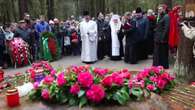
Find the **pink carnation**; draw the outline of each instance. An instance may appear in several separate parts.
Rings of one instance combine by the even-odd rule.
[[[130,71],[126,68],[121,71],[124,73],[126,73]]]
[[[157,83],[157,87],[161,89],[161,90],[165,88],[163,87],[165,87],[167,82],[161,79],[159,79]]]
[[[146,88],[151,91],[154,91],[155,88],[154,85],[150,84],[149,85],[148,84]]]
[[[99,74],[97,75],[104,76],[108,71],[108,69],[104,69],[96,68],[94,69],[94,73]]]
[[[130,79],[131,77],[131,73],[127,72],[123,72],[119,75],[122,77],[126,79]]]
[[[33,85],[34,89],[38,89],[39,87],[39,82],[35,82]]]
[[[50,96],[49,91],[47,89],[43,89],[42,94],[41,95],[44,100],[48,100]]]
[[[144,88],[145,87],[145,83],[144,80],[139,81],[135,82],[135,85],[139,87]]]
[[[105,92],[102,86],[98,85],[92,85],[90,89],[87,91],[86,95],[88,99],[92,101],[97,103],[101,102],[104,98],[105,96]]]
[[[49,75],[45,77],[43,81],[44,84],[51,85],[53,83],[54,79],[52,76]]]
[[[30,77],[34,80],[35,76],[36,73],[35,73],[34,69],[30,68],[32,69],[26,70],[30,73]]]
[[[102,84],[105,86],[111,87],[113,82],[112,76],[108,76],[106,77],[102,80]]]
[[[94,78],[93,77],[89,72],[83,72],[85,73],[81,73],[78,75],[78,79],[79,85],[80,83],[82,87],[90,87],[93,83]]]
[[[50,73],[52,76],[56,74],[57,73],[55,69],[52,69]]]
[[[119,86],[122,86],[124,81],[124,78],[119,74],[121,73],[116,72],[112,74],[112,78],[114,83]]]
[[[158,67],[151,67],[151,69],[150,70],[155,73],[158,74],[160,73],[163,68],[160,66]]]
[[[75,85],[72,85],[70,89],[70,93],[74,95],[77,95],[80,90],[80,88],[78,84],[73,84]]]
[[[153,82],[157,82],[158,81],[157,77],[151,76],[149,79]]]
[[[80,72],[77,66],[73,66],[72,69],[73,72],[77,74]]]
[[[134,83],[133,84],[133,80],[129,80],[128,88],[129,86],[130,90],[132,88]]]
[[[140,73],[136,75],[137,80],[143,80],[144,78],[144,74]]]
[[[171,76],[171,75],[166,72],[160,75],[162,76],[159,76],[163,79],[167,79],[165,80],[171,81],[175,79]]]
[[[48,70],[52,70],[53,69],[51,65],[49,63],[45,63],[44,66],[45,69]]]
[[[58,75],[57,80],[57,85],[61,87],[62,86],[65,84],[67,83],[65,82],[67,82],[65,78],[64,73],[62,73]]]

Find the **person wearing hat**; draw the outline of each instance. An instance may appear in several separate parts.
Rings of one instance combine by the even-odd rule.
[[[108,41],[110,42],[108,42],[109,48],[109,55],[110,59],[115,61],[120,60],[121,60],[124,55],[123,48],[123,35],[121,30],[122,26],[121,19],[120,21],[120,16],[115,14],[114,14],[111,19],[110,22],[110,34],[111,34]]]
[[[146,16],[143,16],[143,12],[141,8],[139,6],[136,10],[135,16],[136,22],[136,29],[137,27],[136,31],[138,44],[137,47],[138,56],[138,60],[144,60],[148,58],[148,53],[147,49],[148,51],[147,42],[147,38],[149,27],[149,22]]]
[[[84,16],[84,20],[80,23],[80,30],[82,45],[81,60],[85,63],[93,63],[97,61],[97,26],[96,22],[91,20],[90,16],[88,11],[84,11],[83,16]]]
[[[168,62],[169,50],[168,39],[169,35],[170,21],[169,15],[167,13],[167,6],[165,5],[159,5],[158,10],[157,26],[156,26],[154,38],[154,51],[153,62],[153,66],[162,66],[166,69],[170,68],[169,67],[169,60]]]
[[[27,27],[27,22],[26,24],[25,20],[20,20],[19,23],[18,27],[16,28],[15,35],[13,36],[18,37],[20,37],[29,44],[31,43],[30,35],[31,33],[31,29]]]

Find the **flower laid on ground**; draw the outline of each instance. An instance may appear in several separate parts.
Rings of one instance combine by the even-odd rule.
[[[35,88],[33,89],[38,89],[39,87],[39,82],[34,82],[33,86]]]
[[[113,79],[112,76],[107,76],[102,80],[102,84],[106,87],[111,87],[113,83]]]
[[[83,72],[85,73],[81,73],[78,75],[78,79],[79,85],[80,83],[82,87],[90,87],[93,83],[93,79],[94,81],[93,75],[88,72]]]
[[[64,86],[64,83],[65,85],[67,81],[66,81],[64,73],[63,72],[61,73],[57,76],[57,84],[59,87]]]
[[[53,76],[54,75],[57,73],[55,69],[48,63],[50,62],[44,61],[39,61],[41,62],[33,63],[31,68],[29,68],[26,72],[30,74],[32,80],[35,81],[37,81],[35,79],[37,74],[40,74],[49,75],[49,74]]]
[[[128,69],[123,69],[119,71],[111,71],[108,69],[99,68],[95,68],[88,66],[72,66],[68,67],[65,71],[60,71],[56,72],[54,68],[50,70],[50,74],[46,75],[46,77],[40,82],[34,82],[34,90],[31,92],[30,97],[33,100],[39,100],[41,96],[44,101],[54,102],[62,104],[63,103],[67,103],[70,105],[77,105],[81,106],[93,103],[94,104],[104,102],[116,102],[122,105],[126,103],[131,100],[141,100],[149,97],[152,92],[160,94],[165,91],[169,90],[174,87],[174,78],[161,67],[153,67],[145,69],[133,77],[132,76]]]
[[[50,75],[46,76],[43,80],[43,83],[49,85],[51,85],[55,79]]]
[[[70,93],[74,95],[78,95],[78,94],[80,90],[80,86],[76,83],[77,84],[72,85],[70,89]]]
[[[107,69],[95,68],[94,71],[94,73],[100,76],[103,76],[105,75],[110,71]]]
[[[97,103],[101,102],[104,98],[105,96],[105,92],[102,86],[100,85],[92,85],[88,91],[87,91],[86,95],[88,99],[92,101]]]
[[[154,91],[155,90],[155,86],[151,84],[149,84],[149,86],[148,84],[146,88],[150,91]]]
[[[123,86],[124,82],[124,78],[122,76],[119,72],[116,72],[112,74],[112,78],[114,83],[119,86]]]
[[[43,89],[41,95],[44,100],[49,100],[50,96],[49,91],[47,89]]]

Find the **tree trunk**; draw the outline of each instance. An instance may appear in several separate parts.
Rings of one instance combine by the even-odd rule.
[[[49,20],[54,18],[54,0],[47,0],[47,15]]]
[[[194,41],[190,40],[185,37],[183,32],[181,30],[181,32],[180,36],[181,34],[180,43],[178,48],[178,52],[177,59],[175,65],[174,70],[178,79],[180,79],[182,81],[188,82],[195,81],[195,58],[193,56],[193,51],[192,53],[193,49]],[[195,0],[194,1],[193,3],[189,0],[188,1],[186,0],[186,5],[191,4],[195,4]],[[195,21],[193,20],[188,20],[192,22],[191,25],[194,26],[195,26]],[[195,11],[195,6],[194,9]],[[187,10],[189,9],[184,9]],[[191,2],[188,2],[189,1]]]
[[[15,1],[13,0],[11,0],[11,4],[13,16],[15,23],[17,20],[17,15],[15,9]]]
[[[28,12],[28,0],[20,0],[18,1],[19,11],[20,19],[23,19],[24,15],[24,13]]]
[[[189,82],[194,80],[195,82],[195,59],[193,57],[193,52],[192,54],[193,46],[194,42],[190,40],[185,37],[182,31],[181,30],[181,34],[180,43],[178,48],[178,52],[177,59],[175,65],[174,70],[178,79],[182,81],[186,81]]]

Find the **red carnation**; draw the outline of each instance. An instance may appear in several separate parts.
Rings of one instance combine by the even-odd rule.
[[[167,79],[165,80],[171,81],[175,79],[171,76],[171,75],[166,72],[160,75],[162,76],[159,76],[163,79]]]
[[[150,84],[149,85],[148,84],[146,88],[150,91],[154,91],[155,88],[154,85]]]
[[[101,102],[104,98],[105,96],[105,92],[102,86],[98,85],[92,85],[90,89],[88,90],[86,94],[88,99],[92,101],[97,103]]]
[[[102,84],[105,86],[111,87],[113,82],[112,76],[108,76],[106,77],[102,80]]]
[[[70,89],[70,93],[74,95],[77,95],[80,90],[80,88],[78,84],[73,84],[75,85],[72,85]]]
[[[119,74],[121,73],[116,72],[112,74],[113,82],[119,86],[122,86],[124,81],[124,78]]]
[[[79,85],[80,83],[82,87],[90,87],[93,83],[94,78],[93,77],[89,72],[83,72],[85,73],[81,73],[78,75],[78,79]]]
[[[157,83],[157,87],[161,89],[161,90],[165,88],[163,87],[165,87],[167,82],[161,79],[159,79]]]
[[[49,75],[45,77],[43,81],[44,84],[51,85],[53,83],[54,79],[52,76]]]

